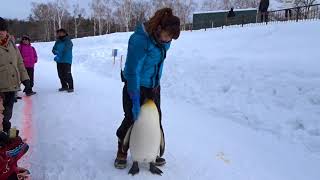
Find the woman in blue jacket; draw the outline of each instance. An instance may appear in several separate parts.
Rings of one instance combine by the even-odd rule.
[[[140,111],[140,105],[146,99],[153,99],[158,109],[161,121],[160,96],[160,82],[163,66],[167,51],[169,49],[172,39],[178,39],[180,32],[180,19],[173,15],[172,9],[168,8],[164,8],[157,11],[153,17],[146,23],[138,25],[134,33],[129,39],[128,50],[125,68],[122,74],[122,77],[125,84],[123,90],[123,107],[125,115],[124,119],[116,134],[119,140],[118,143],[118,149],[117,156],[114,163],[115,167],[121,169],[126,168],[127,160],[127,150],[124,150],[123,145],[123,141],[128,130],[137,118]],[[156,165],[160,166],[166,163],[165,159],[159,156],[156,160]]]
[[[58,90],[61,91],[74,92],[74,88],[72,75],[71,71],[72,59],[72,54],[73,44],[65,29],[60,29],[56,31],[57,35],[57,39],[58,38],[52,50],[52,51],[55,56],[54,60],[58,63],[57,64],[58,75],[61,82],[61,86],[63,86]]]

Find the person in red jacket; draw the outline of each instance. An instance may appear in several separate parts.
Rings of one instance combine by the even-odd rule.
[[[10,134],[7,133],[3,131],[3,127],[2,122],[4,117],[2,114],[4,110],[3,101],[4,100],[2,95],[0,91],[0,180],[23,180],[27,178],[30,173],[27,169],[22,168],[18,167],[18,162],[24,154],[28,151],[29,147],[27,143],[20,138],[18,134],[19,134],[18,131],[11,131]]]
[[[25,67],[28,73],[30,79],[30,83],[31,87],[32,89],[34,85],[34,69],[36,62],[37,64],[38,58],[37,53],[35,49],[31,44],[31,39],[27,36],[23,36],[21,41],[19,47],[18,47],[22,56]],[[31,88],[33,95],[35,93]]]

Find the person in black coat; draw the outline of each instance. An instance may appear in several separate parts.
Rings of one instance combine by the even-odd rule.
[[[232,23],[232,19],[234,19],[236,15],[234,11],[234,8],[230,8],[232,9],[228,12],[226,19],[226,25],[231,25]]]
[[[230,8],[232,9],[228,12],[227,18],[231,18],[236,16],[234,10],[234,8]]]
[[[269,4],[269,0],[261,0],[259,6],[259,10],[261,21],[262,22],[267,22],[268,20],[268,12]]]

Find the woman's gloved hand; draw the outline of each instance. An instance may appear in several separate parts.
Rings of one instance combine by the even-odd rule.
[[[133,119],[135,122],[138,118],[140,111],[140,93],[137,91],[133,91],[135,92],[128,92],[130,97],[132,101],[132,109]]]
[[[60,57],[57,53],[56,56],[54,58],[55,61],[60,61]]]

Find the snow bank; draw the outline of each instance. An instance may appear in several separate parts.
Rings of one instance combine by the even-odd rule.
[[[280,137],[284,137],[291,141],[305,144],[308,149],[313,152],[320,152],[320,73],[319,68],[320,62],[319,45],[319,21],[289,23],[240,28],[216,29],[205,31],[183,32],[179,40],[174,41],[167,57],[162,84],[164,95],[173,99],[182,100],[195,106],[203,108],[216,116],[227,118],[244,126],[248,126],[256,130],[262,130]],[[120,81],[119,75],[120,71],[118,56],[116,65],[112,65],[111,51],[115,48],[119,49],[121,53],[125,58],[128,38],[132,33],[117,33],[98,37],[77,39],[73,40],[75,65],[80,66]],[[50,54],[53,43],[40,43],[35,45],[40,51],[40,56],[54,58]],[[200,124],[202,119],[198,119]]]
[[[141,172],[134,179],[152,180],[158,178],[170,180],[182,179],[221,180],[318,180],[320,176],[320,140],[320,90],[319,53],[318,49],[320,21],[247,26],[243,28],[233,27],[205,31],[183,32],[179,40],[173,42],[172,47],[168,53],[162,81],[162,99],[163,123],[166,136],[166,148],[165,157],[168,163],[162,169],[164,173],[162,178],[151,175],[146,166],[141,166]],[[121,54],[125,56],[130,33],[119,33],[111,35],[74,39],[74,59],[73,74],[75,82],[75,93],[71,94],[57,92],[59,82],[51,50],[53,43],[35,43],[39,58],[35,74],[37,96],[25,97],[15,105],[13,122],[21,131],[22,137],[27,137],[30,148],[22,166],[30,168],[34,180],[109,180],[128,179],[128,169],[118,170],[113,167],[117,144],[115,132],[123,117],[121,97],[123,83],[120,80],[119,56],[114,66],[111,55],[112,49],[119,48]],[[133,163],[129,156],[128,167]]]

